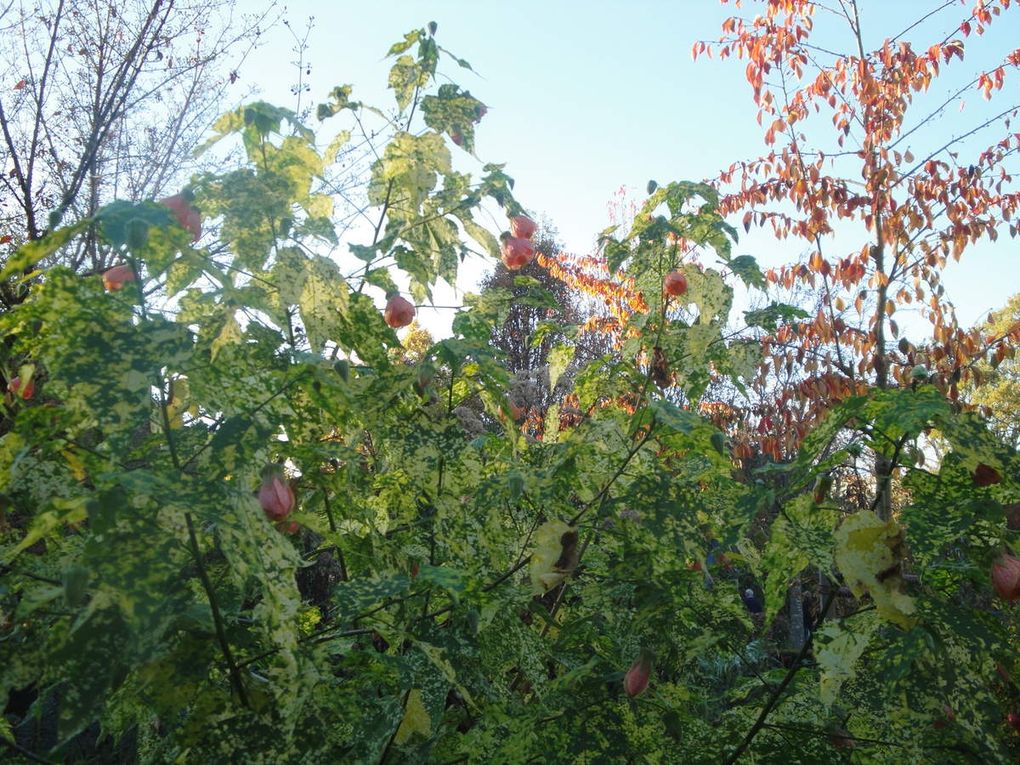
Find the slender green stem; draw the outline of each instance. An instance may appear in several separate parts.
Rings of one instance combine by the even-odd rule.
[[[198,569],[200,579],[209,601],[217,638],[226,662],[231,683],[243,706],[247,708],[252,707],[238,667],[234,659],[225,631],[222,617],[213,587],[204,564],[198,542],[193,518],[191,513],[184,513],[188,531],[190,548]]]
[[[778,686],[771,692],[767,701],[754,724],[740,743],[726,759],[723,765],[733,765],[747,750],[757,735],[765,726],[767,718],[780,701],[784,692],[802,666],[805,658],[812,645],[816,629],[813,629],[805,641],[788,672]],[[839,588],[833,587],[829,592],[824,603],[816,625],[825,619],[825,618]]]

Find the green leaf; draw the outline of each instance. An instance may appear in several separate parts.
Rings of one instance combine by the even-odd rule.
[[[23,244],[9,257],[0,274],[0,280],[6,280],[16,273],[28,270],[46,257],[53,254],[86,228],[89,222],[85,220],[54,231],[39,239]]]
[[[757,287],[763,289],[766,287],[766,281],[755,259],[749,255],[741,255],[730,260],[727,264],[731,271],[735,274],[749,287]]]
[[[780,322],[789,323],[794,320],[808,318],[809,314],[801,308],[786,304],[778,303],[772,303],[765,308],[752,310],[744,312],[745,323],[749,326],[758,326],[770,331],[777,330]]]
[[[417,61],[409,55],[401,55],[390,70],[389,79],[389,87],[393,90],[398,107],[403,112],[410,104],[416,89],[426,84],[428,80],[428,74],[423,72]]]
[[[403,40],[393,44],[389,50],[386,56],[392,56],[401,54],[408,50],[415,44],[419,42],[422,37],[422,30],[413,30],[405,34]]]
[[[773,524],[761,563],[761,572],[767,575],[764,586],[766,619],[769,623],[784,605],[788,589],[791,583],[809,564],[809,558],[794,541],[792,531],[784,516],[780,516]]]
[[[681,409],[673,402],[663,399],[656,399],[651,402],[650,407],[655,416],[656,422],[677,433],[689,434],[698,428],[704,426],[704,421],[696,414],[688,410]]]
[[[306,260],[306,275],[299,302],[301,316],[311,346],[317,353],[327,341],[338,339],[343,327],[342,320],[348,309],[348,290],[336,264],[321,255]]]
[[[348,143],[351,137],[351,130],[343,130],[336,135],[331,141],[327,147],[323,155],[323,164],[328,165],[333,164],[336,160],[341,148]]]
[[[411,579],[404,575],[392,575],[388,577],[374,578],[362,578],[340,583],[334,591],[333,597],[343,618],[348,619],[354,618],[387,599],[404,594],[410,589]]]
[[[856,676],[858,663],[874,637],[881,622],[873,617],[871,613],[867,612],[839,622],[830,621],[821,626],[815,634],[815,656],[821,669],[820,680],[820,694],[822,702],[830,707],[837,699],[842,686]]]
[[[67,499],[56,498],[53,503],[53,509],[40,512],[33,518],[31,526],[23,539],[11,549],[3,553],[2,557],[3,561],[8,563],[28,548],[66,525],[80,523],[87,517],[85,498]],[[61,587],[59,594],[64,593]]]
[[[699,323],[706,324],[716,321],[725,321],[728,317],[733,297],[733,290],[725,282],[719,273],[711,269],[707,269],[703,272],[694,268],[684,268],[683,271],[688,280],[688,291],[685,297],[696,305],[699,310]]]
[[[548,356],[549,370],[549,384],[550,390],[555,389],[557,383],[570,364],[574,356],[575,346],[571,344],[560,344],[551,349]]]
[[[348,85],[343,85],[333,89],[330,94],[330,100],[326,103],[319,104],[316,111],[317,120],[322,121],[329,118],[346,109],[356,109],[361,105],[349,99],[352,92],[352,86]]]
[[[211,357],[214,361],[224,346],[237,344],[241,342],[243,338],[243,333],[236,319],[235,315],[232,311],[227,317],[216,337],[211,344]]]
[[[816,504],[811,494],[802,494],[784,506],[784,519],[787,525],[787,534],[791,544],[804,554],[811,564],[827,574],[831,573],[833,566],[833,535],[839,517],[832,507]]]
[[[437,173],[448,173],[451,169],[451,160],[449,152],[441,137],[434,133],[428,132],[420,136],[415,136],[408,133],[398,133],[387,146],[381,159],[373,163],[371,181],[369,187],[369,201],[375,205],[384,205],[388,198],[391,203],[398,199],[402,208],[417,212],[429,193],[435,189],[437,182]]]

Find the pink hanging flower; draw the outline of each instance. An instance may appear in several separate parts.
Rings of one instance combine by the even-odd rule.
[[[109,291],[117,291],[123,288],[126,283],[135,281],[135,275],[130,265],[122,264],[113,267],[104,272],[102,277],[104,288]]]
[[[511,236],[515,238],[522,238],[530,240],[533,236],[537,229],[537,225],[532,219],[525,215],[518,215],[511,218],[510,222],[511,224]]]
[[[652,667],[652,658],[650,654],[644,650],[642,650],[639,658],[635,661],[627,672],[624,678],[624,688],[628,696],[635,697],[639,695],[645,691],[649,683]]]
[[[398,295],[394,295],[389,298],[384,311],[384,319],[389,326],[395,329],[407,326],[413,321],[415,314],[415,310],[414,305],[404,298]]]
[[[294,493],[288,482],[278,475],[274,474],[265,478],[258,492],[258,498],[261,506],[269,519],[274,522],[284,520],[293,510],[296,502]]]
[[[991,567],[991,579],[994,587],[999,596],[1010,602],[1020,599],[1020,560],[1009,554],[1005,554]]]
[[[521,268],[530,263],[534,256],[534,250],[530,240],[523,238],[511,238],[504,239],[501,250],[503,263],[510,270],[516,270]]]

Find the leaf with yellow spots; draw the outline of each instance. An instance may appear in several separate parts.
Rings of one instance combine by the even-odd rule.
[[[883,521],[873,512],[863,511],[850,516],[836,531],[836,563],[852,592],[858,597],[868,594],[874,600],[879,616],[908,630],[913,625],[916,606],[913,599],[902,592],[903,584],[901,566],[903,555],[902,531],[894,521]]]

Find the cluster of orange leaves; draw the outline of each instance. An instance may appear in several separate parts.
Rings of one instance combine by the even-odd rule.
[[[609,273],[605,258],[592,255],[577,255],[560,253],[555,256],[538,255],[538,263],[548,270],[553,277],[561,280],[572,289],[601,301],[603,308],[602,312],[593,312],[581,327],[582,332],[593,332],[612,336],[619,342],[623,336],[623,330],[632,314],[648,311],[648,306],[642,293],[637,290],[633,279],[624,275]]]

